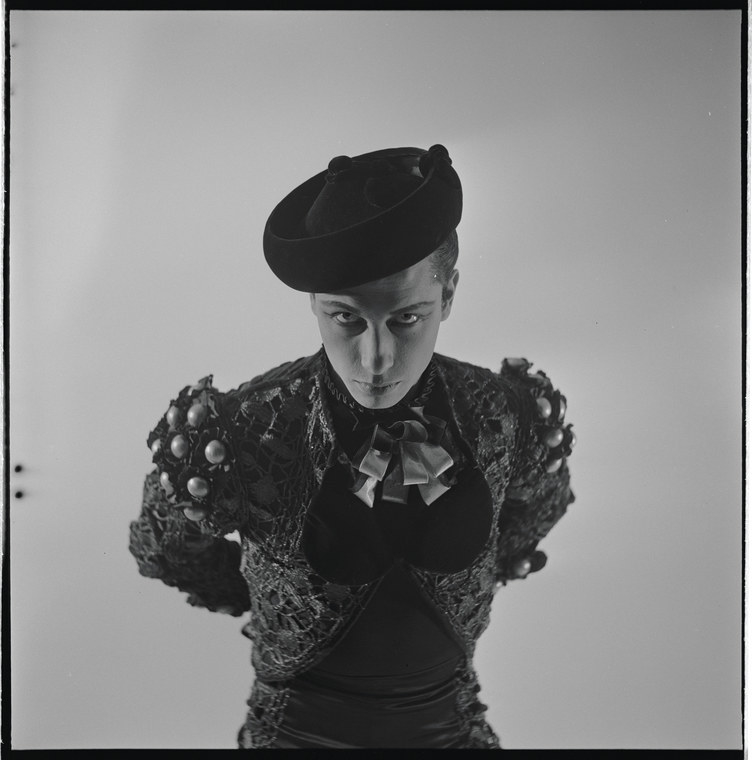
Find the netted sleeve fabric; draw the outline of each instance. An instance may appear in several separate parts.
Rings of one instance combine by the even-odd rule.
[[[554,386],[543,371],[532,371],[532,364],[524,359],[504,359],[500,374],[517,421],[515,449],[511,463],[511,475],[500,513],[497,573],[497,581],[503,584],[510,580],[523,578],[543,568],[547,560],[546,554],[536,547],[565,513],[574,498],[570,485],[570,475],[567,462],[576,441],[571,424],[565,424],[566,398]]]
[[[222,394],[212,388],[210,375],[195,385],[184,388],[146,439],[156,468],[145,477],[141,515],[130,526],[130,550],[136,559],[141,575],[155,578],[188,593],[187,601],[193,605],[238,616],[250,608],[248,586],[240,572],[241,549],[238,543],[224,536],[237,530],[242,536],[248,529],[238,453],[241,446],[241,432],[234,421],[239,401],[231,394]]]
[[[241,551],[238,543],[216,535],[204,524],[190,520],[182,512],[167,501],[159,481],[159,474],[156,469],[145,477],[142,508],[139,518],[130,524],[130,550],[136,559],[141,575],[162,580],[166,584],[188,593],[187,601],[191,605],[238,616],[250,608],[248,587],[239,569]]]

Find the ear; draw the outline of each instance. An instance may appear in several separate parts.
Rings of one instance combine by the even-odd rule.
[[[311,311],[316,315],[315,304],[315,293],[309,293],[309,295]]]
[[[459,279],[459,272],[456,268],[452,273],[447,285],[443,288],[441,321],[446,320],[450,315],[452,305]]]

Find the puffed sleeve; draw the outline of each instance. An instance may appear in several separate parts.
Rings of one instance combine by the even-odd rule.
[[[571,424],[565,424],[566,399],[552,384],[543,371],[531,371],[532,364],[524,359],[505,359],[502,365],[501,377],[508,391],[511,406],[517,417],[515,452],[512,459],[510,480],[501,509],[497,580],[502,583],[520,578],[542,569],[547,560],[546,554],[537,548],[539,543],[564,514],[575,498],[570,486],[570,475],[567,461],[576,441]]]
[[[184,388],[147,438],[156,468],[145,477],[141,514],[130,526],[130,550],[136,559],[141,575],[156,578],[189,594],[187,601],[191,604],[238,616],[250,608],[248,587],[239,570],[241,551],[237,542],[227,539],[225,535],[237,530],[243,533],[246,529],[236,453],[238,445],[233,423],[236,401],[212,388],[210,376],[193,386]]]

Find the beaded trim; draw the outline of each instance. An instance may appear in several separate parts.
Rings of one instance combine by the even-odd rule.
[[[329,371],[329,360],[324,356],[323,368],[323,378],[328,391],[339,401],[352,410],[361,413],[379,414],[384,412],[384,409],[375,409],[367,408],[362,406],[346,395],[336,387]],[[433,357],[429,364],[429,373],[425,380],[423,388],[419,395],[410,401],[401,400],[394,406],[403,406],[407,407],[420,406],[424,406],[430,397],[434,387],[436,375],[436,368]]]

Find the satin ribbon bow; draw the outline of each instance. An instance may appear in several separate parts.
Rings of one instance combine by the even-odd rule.
[[[382,498],[387,501],[407,503],[409,486],[417,485],[424,502],[429,505],[449,489],[453,483],[444,474],[454,463],[452,456],[439,443],[445,434],[446,422],[437,418],[423,414],[423,407],[411,407],[412,411],[418,419],[399,421],[386,426],[375,425],[371,436],[358,451],[353,459],[352,465],[357,474],[351,491],[369,507],[373,507],[376,485],[383,481]]]

